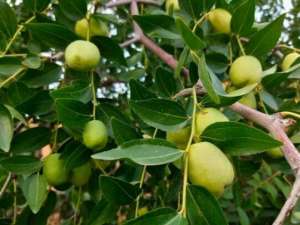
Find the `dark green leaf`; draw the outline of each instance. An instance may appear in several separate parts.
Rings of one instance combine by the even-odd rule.
[[[176,20],[176,25],[181,34],[182,37],[186,44],[193,50],[200,50],[206,47],[206,45],[204,41],[203,41],[194,33],[190,29],[184,22],[182,19],[178,18]]]
[[[254,22],[255,10],[255,0],[244,0],[239,3],[239,4],[232,15],[231,24],[232,32],[237,33],[235,34],[243,35],[248,34],[251,29]]]
[[[21,81],[25,83],[28,87],[32,87],[35,88],[51,84],[51,83],[58,82],[61,76],[62,72],[62,68],[60,66],[50,63],[52,64],[46,64],[43,69],[44,70],[28,70],[22,78]]]
[[[216,1],[217,0],[204,0],[200,1],[196,0],[179,0],[180,4],[191,17],[195,20],[199,19],[201,15],[201,13],[205,11],[209,11],[213,5]]]
[[[127,64],[126,60],[124,56],[123,49],[121,48],[120,47],[118,43],[107,37],[103,36],[96,36],[98,37],[93,37],[92,42],[94,42],[98,47],[101,53],[101,55],[109,60],[115,61],[121,65],[126,66]]]
[[[133,17],[136,22],[141,26],[142,30],[146,33],[150,33],[155,36],[158,36],[163,38],[172,39],[179,39],[180,37],[176,29],[174,18],[171,17],[166,15],[146,15],[142,16],[135,16]]]
[[[13,128],[14,130],[13,124],[12,117],[8,109],[2,105],[0,103],[0,125],[1,129],[0,136],[0,149],[1,149],[6,152],[8,152],[10,148],[11,141],[13,136]]]
[[[149,89],[145,87],[139,82],[135,80],[130,80],[129,84],[130,86],[130,99],[135,100],[140,100],[156,98],[156,95],[150,91],[149,90]]]
[[[27,152],[32,152],[36,150],[40,150],[41,148],[50,143],[51,132],[48,128],[39,127],[30,129],[16,135],[12,142],[11,149],[11,151],[15,154]]]
[[[65,15],[65,16],[74,21],[84,18],[85,18],[87,11],[87,1],[85,0],[71,0],[73,1],[67,0],[60,0],[59,2],[59,6],[62,11]]]
[[[21,188],[29,206],[34,214],[36,214],[41,208],[43,204],[47,197],[48,193],[47,187],[48,185],[46,180],[44,176],[37,173],[26,178],[21,184]]]
[[[87,106],[80,102],[79,101],[71,100],[58,99],[57,101],[56,99],[56,108],[58,116],[58,120],[63,123],[64,128],[75,137],[77,138],[81,138],[81,134],[85,125],[91,118],[90,114],[89,109]]]
[[[107,200],[103,199],[99,202],[98,202],[89,215],[87,225],[101,225],[106,224],[112,221],[113,220],[118,209],[118,206],[106,201]]]
[[[174,225],[188,225],[187,221],[173,209],[167,208],[158,208],[142,216],[135,219],[129,221],[124,224],[125,225]]]
[[[10,6],[6,3],[2,1],[0,3],[0,33],[5,36],[6,39],[8,39],[12,37],[16,31],[17,27],[17,19],[15,13]]]
[[[33,69],[38,69],[41,65],[42,62],[40,57],[38,56],[30,56],[28,57],[22,61],[22,64],[28,68]]]
[[[127,141],[140,138],[140,136],[134,128],[123,122],[117,119],[113,118],[111,121],[112,131],[113,131],[113,135],[117,144],[120,145]]]
[[[66,99],[75,100],[79,101],[83,103],[88,103],[91,99],[92,97],[91,86],[89,82],[82,81],[78,80],[71,83],[70,85],[66,86],[63,87],[53,91],[51,93],[52,98],[56,99]]]
[[[258,129],[239,122],[219,122],[213,124],[206,128],[201,136],[203,140],[211,142],[218,146],[227,153],[234,155],[249,155],[258,153],[266,151],[275,147],[281,146],[283,144],[278,141],[273,139],[270,135]]]
[[[173,130],[179,127],[183,127],[188,121],[188,117],[184,109],[176,102],[170,100],[164,99],[146,99],[148,100],[131,101],[130,104],[131,109],[147,124],[154,127],[165,131],[169,130]]]
[[[63,26],[61,25],[50,23],[31,23],[26,25],[26,26],[30,31],[35,39],[39,41],[49,47],[63,49],[71,42],[77,40],[78,38],[74,33]]]
[[[61,156],[62,160],[63,159],[65,164],[64,164],[67,170],[71,170],[82,165],[90,160],[91,151],[88,149],[82,144],[78,142],[74,141],[71,141],[67,143],[62,147],[62,151],[60,148]]]
[[[0,81],[5,79],[10,75],[14,74],[15,73],[23,67],[21,64],[21,61],[19,59],[11,57],[2,57],[4,58],[0,58]]]
[[[43,11],[49,4],[52,1],[50,0],[25,0],[23,1],[24,7],[27,11],[32,12],[34,13]]]
[[[271,23],[264,28],[259,31],[252,36],[249,43],[248,43],[246,47],[246,51],[249,55],[253,55],[258,57],[266,55],[271,49],[273,49],[277,42],[281,34],[282,26],[283,22],[285,18],[285,14],[283,14]]]
[[[183,152],[179,150],[164,140],[156,139],[137,139],[139,140],[134,140],[126,143],[122,145],[117,148],[107,151],[99,153],[93,155],[92,158],[106,160],[129,159],[141,165],[160,165],[172,162],[178,159],[182,156]]]
[[[163,97],[173,97],[177,92],[178,91],[177,86],[177,82],[174,78],[174,74],[169,71],[162,68],[158,68],[156,72],[155,80],[155,84],[157,89]]]
[[[14,173],[19,174],[29,174],[34,172],[38,170],[42,167],[42,162],[39,160],[30,156],[14,156],[9,158],[8,158],[0,161],[0,165],[4,167],[7,170]]]
[[[137,185],[133,185],[120,179],[108,176],[100,176],[100,186],[104,196],[108,202],[111,202],[118,205],[124,205],[129,204],[135,200],[139,194],[139,189]]]
[[[198,186],[189,185],[187,191],[187,211],[188,217],[190,224],[205,225],[228,225],[226,219],[222,210],[214,196],[208,191],[202,187]]]

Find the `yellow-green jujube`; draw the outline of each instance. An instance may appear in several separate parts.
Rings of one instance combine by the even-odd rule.
[[[87,40],[88,32],[90,37],[97,36],[108,36],[109,32],[107,25],[105,23],[94,18],[91,18],[89,22],[86,18],[84,18],[82,19],[77,21],[74,29],[76,34],[81,37]]]
[[[199,137],[208,126],[214,123],[219,122],[224,122],[229,121],[227,117],[220,111],[218,109],[212,108],[202,108],[196,115],[196,119],[195,136]]]
[[[90,177],[92,173],[92,169],[91,164],[92,163],[88,162],[80,166],[73,169],[71,175],[71,182],[76,186],[82,186],[86,184],[89,180]]]
[[[82,71],[86,71],[92,69],[94,69],[98,64],[100,60],[100,52],[96,45],[91,42],[82,40],[78,40],[73,42],[68,45],[65,51],[65,61],[68,67],[69,67],[75,70]]]
[[[188,169],[189,175],[189,179],[192,184],[197,185],[204,187],[212,193],[218,196],[222,195],[224,191],[225,186],[229,185],[233,182],[234,178],[234,169],[230,161],[224,153],[217,147],[211,143],[207,142],[202,142],[191,145],[188,155],[188,163],[189,167]]]
[[[93,121],[89,121],[85,126],[83,133],[83,142],[85,146],[91,149],[96,150],[100,150],[106,146],[108,139],[108,134],[107,129],[105,125],[102,121],[98,120],[91,120]]]
[[[48,183],[53,186],[58,186],[66,184],[68,182],[69,174],[68,170],[66,169],[64,160],[60,158],[60,154],[59,153],[55,153],[46,157],[43,162],[43,173]]]
[[[181,9],[180,8],[178,0],[166,0],[165,4],[166,10],[167,11],[168,11],[171,9],[176,11]]]
[[[168,131],[166,137],[167,141],[168,141],[175,144],[178,148],[183,149],[185,149],[187,144],[189,140],[190,134],[190,127],[186,127],[173,131]]]
[[[249,93],[241,98],[239,101],[240,103],[249,107],[255,109],[257,108],[257,104],[255,96],[256,95],[252,92]]]
[[[269,157],[270,155],[270,157],[275,159],[282,158],[284,155],[281,149],[279,148],[281,147],[276,147],[278,148],[274,148],[270,150],[269,150],[266,152]]]
[[[227,10],[219,8],[213,10],[208,13],[208,19],[209,21],[217,32],[228,34],[231,32],[231,20],[232,16]]]
[[[289,69],[298,58],[300,58],[300,54],[295,52],[293,53],[291,53],[285,56],[285,58],[284,58],[281,66],[283,71],[285,71]]]
[[[240,87],[245,86],[249,84],[259,83],[261,81],[263,72],[261,64],[259,60],[253,56],[245,55],[246,56],[241,56],[235,60],[232,64],[230,68],[229,75],[232,82],[234,86]]]

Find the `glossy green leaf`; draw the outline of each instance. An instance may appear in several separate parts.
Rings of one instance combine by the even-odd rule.
[[[16,31],[17,27],[17,18],[14,11],[12,9],[6,2],[1,1],[0,4],[0,33],[5,36],[5,37],[7,40],[13,36]]]
[[[196,0],[179,0],[180,5],[192,18],[196,20],[200,18],[202,12],[207,11],[209,11],[213,5],[216,1],[217,0],[204,0],[200,1]]]
[[[125,159],[129,159],[141,165],[161,165],[169,163],[174,161],[178,159],[182,156],[183,152],[179,150],[169,143],[164,140],[158,139],[139,139],[137,140],[129,141],[118,147],[114,149],[92,155],[92,158],[96,159],[109,160]]]
[[[258,84],[251,84],[241,88],[229,93],[226,93],[223,87],[222,83],[218,78],[208,67],[205,60],[204,56],[200,57],[196,57],[196,59],[198,63],[198,73],[204,87],[211,101],[212,101],[216,104],[223,105],[229,105],[239,100],[242,96],[247,94],[253,90],[256,86]]]
[[[220,206],[218,202],[214,196],[210,192],[203,188],[199,186],[189,185],[187,189],[187,211],[188,217],[190,224],[205,225],[229,225]]]
[[[0,161],[0,165],[7,170],[14,173],[19,174],[29,174],[34,172],[38,170],[42,167],[42,162],[39,160],[33,157],[29,156],[14,156],[2,160]]]
[[[23,0],[24,7],[27,11],[32,12],[34,13],[43,11],[49,4],[52,1],[50,0]]]
[[[182,19],[178,18],[176,20],[176,25],[181,34],[182,37],[186,44],[193,50],[200,50],[206,47],[206,45],[204,41],[202,40],[194,33],[190,29],[184,22]]]
[[[59,2],[59,6],[62,11],[65,15],[66,17],[74,21],[84,18],[85,18],[87,11],[87,1],[85,0],[75,0],[69,1],[71,0],[60,0]]]
[[[0,125],[1,129],[0,136],[0,149],[1,149],[6,152],[7,152],[10,150],[10,146],[13,135],[13,131],[14,127],[13,126],[13,122],[12,117],[8,109],[4,106],[0,104]]]
[[[281,34],[282,25],[285,18],[285,14],[283,14],[271,23],[261,30],[254,34],[251,38],[249,43],[247,44],[246,49],[247,54],[256,56],[258,57],[266,55],[276,44]]]
[[[27,58],[22,61],[22,64],[28,68],[33,69],[37,69],[41,66],[42,62],[40,57],[38,56],[28,56]]]
[[[112,118],[111,123],[113,135],[116,142],[119,145],[123,144],[123,143],[131,140],[140,138],[140,136],[134,128],[126,123],[123,122],[115,118]]]
[[[115,215],[118,210],[118,206],[113,204],[114,203],[109,202],[104,199],[101,199],[92,210],[90,214],[86,224],[89,225],[101,225],[106,224],[112,221],[115,217]]]
[[[64,164],[67,170],[71,170],[82,165],[90,160],[91,150],[87,149],[84,145],[79,142],[75,141],[71,141],[67,143],[60,149],[61,154],[61,158],[64,160]]]
[[[273,148],[278,147],[282,145],[282,143],[274,139],[268,134],[256,128],[247,125],[243,123],[235,122],[219,122],[211,125],[205,129],[201,136],[204,141],[208,141],[213,143],[220,147],[224,151],[229,154],[234,155],[249,155],[263,152]]]
[[[170,100],[164,99],[146,99],[148,100],[131,101],[130,104],[131,109],[147,124],[154,127],[165,131],[169,130],[173,130],[179,127],[183,127],[188,121],[188,117],[184,109],[176,102]]]
[[[59,99],[55,101],[56,103],[56,108],[58,116],[58,120],[62,123],[67,132],[68,132],[72,135],[77,138],[81,138],[81,134],[86,123],[91,119],[90,112],[88,107],[82,103],[78,101],[72,100]]]
[[[173,225],[188,225],[187,221],[173,209],[169,208],[158,208],[142,216],[124,223],[124,225]]]
[[[153,92],[149,91],[149,89],[141,84],[139,81],[134,80],[130,80],[129,84],[130,86],[130,99],[135,100],[140,100],[156,98],[156,96]]]
[[[100,51],[101,55],[109,60],[111,60],[120,64],[121,65],[126,66],[127,64],[126,59],[125,59],[123,50],[119,45],[118,43],[111,39],[107,37],[103,36],[92,37],[92,42],[96,44]]]
[[[255,10],[255,0],[242,0],[238,5],[232,15],[231,23],[231,27],[232,31],[233,32],[237,34],[242,35],[248,34],[251,29],[254,22]]]
[[[29,87],[35,88],[51,84],[55,82],[58,82],[61,77],[62,73],[62,68],[59,66],[55,64],[51,63],[47,63],[46,65],[45,63],[43,70],[28,70],[25,74],[21,79],[22,83],[23,82]]]
[[[5,79],[10,75],[14,74],[15,73],[23,67],[21,64],[21,61],[19,59],[11,57],[2,57],[4,58],[0,58],[0,81]]]
[[[51,97],[55,99],[55,100],[60,99],[67,99],[79,101],[83,103],[87,103],[91,100],[92,96],[92,92],[90,83],[88,82],[78,80],[73,82],[69,85],[58,89],[51,92]]]
[[[52,23],[30,23],[26,25],[26,26],[32,34],[34,38],[49,47],[63,49],[71,42],[77,40],[78,38],[75,34],[64,26]]]
[[[177,82],[174,77],[174,74],[172,73],[168,70],[162,68],[158,68],[156,72],[155,81],[156,88],[163,97],[173,97],[178,91]]]
[[[43,176],[38,173],[28,177],[21,183],[21,187],[24,195],[30,208],[35,215],[41,208],[47,197],[48,193],[47,187],[48,185],[45,177]]]
[[[104,198],[109,202],[119,205],[124,205],[129,204],[136,200],[139,194],[139,190],[138,185],[133,185],[120,179],[114,177],[106,176],[100,176],[100,185],[101,189],[103,192]]]
[[[169,39],[179,39],[180,37],[176,29],[174,18],[170,17],[170,16],[158,14],[159,15],[151,15],[135,16],[133,17],[136,22],[141,26],[142,30],[146,33],[151,33],[151,35]]]
[[[32,128],[25,131],[16,135],[13,140],[11,146],[11,151],[15,154],[27,152],[32,152],[38,150],[39,150],[46,145],[50,143],[51,133],[49,129],[41,127],[36,127],[38,128]]]

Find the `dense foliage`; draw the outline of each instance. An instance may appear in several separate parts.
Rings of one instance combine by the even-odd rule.
[[[224,225],[232,224],[253,225],[272,224],[290,192],[294,179],[293,173],[280,150],[282,143],[274,138],[267,130],[244,118],[229,106],[237,102],[264,113],[300,118],[300,69],[299,12],[300,5],[298,1],[290,1],[294,7],[288,14],[282,14],[284,1],[227,0],[187,0],[146,1],[132,0],[138,4],[123,4],[109,8],[108,1],[68,0],[42,0],[0,1],[0,208],[0,224],[27,225],[66,224],[100,225],[104,224],[153,225]],[[300,125],[296,121],[286,132],[296,146],[300,143]],[[286,224],[300,224],[300,204],[286,220]],[[131,43],[125,41],[135,37]]]

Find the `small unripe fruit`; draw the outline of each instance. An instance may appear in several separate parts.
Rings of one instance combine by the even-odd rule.
[[[283,61],[281,66],[283,71],[285,71],[289,69],[293,64],[300,56],[300,54],[293,52],[295,53],[291,53],[287,55],[286,55]]]
[[[228,34],[231,32],[231,21],[232,15],[227,11],[224,9],[219,8],[212,10],[208,15],[208,19],[209,21],[217,32]]]
[[[189,179],[193,185],[198,185],[204,187],[211,192],[217,196],[222,195],[224,191],[224,187],[231,184],[234,179],[234,170],[232,164],[223,152],[219,148],[212,144],[208,142],[201,142],[196,144],[191,145],[188,156],[189,164]]]
[[[65,166],[64,160],[60,159],[60,155],[59,153],[55,153],[46,157],[43,162],[43,173],[48,183],[53,186],[59,186],[67,183],[69,174]]]
[[[253,92],[251,92],[241,98],[239,101],[240,103],[249,107],[255,109],[257,108],[257,104],[255,96]]]
[[[91,120],[93,121],[89,121],[86,125],[83,132],[83,142],[85,146],[91,149],[96,150],[100,150],[106,146],[108,139],[108,135],[107,130],[105,125],[102,121],[96,120]]]
[[[195,134],[196,136],[200,136],[207,127],[212,124],[218,122],[224,122],[229,121],[227,117],[220,111],[214,108],[202,108],[196,115],[196,125]]]
[[[86,19],[85,18],[76,22],[74,30],[77,35],[85,39],[87,39],[88,31],[90,36],[90,37],[97,36],[108,36],[109,30],[108,32],[108,28],[105,23],[102,22],[94,18],[92,18],[91,17],[90,22]]]
[[[168,141],[175,144],[179,149],[185,149],[187,144],[189,140],[190,134],[190,127],[186,127],[173,131],[168,131],[166,137],[167,141]]]
[[[261,64],[258,59],[252,56],[241,56],[234,61],[231,66],[229,73],[230,78],[234,86],[240,87],[245,86],[249,84],[259,83],[261,80],[263,71],[262,68]]]
[[[269,157],[270,155],[270,157],[275,159],[282,158],[284,155],[281,149],[280,148],[279,146],[278,148],[274,148],[270,150],[269,150],[266,152]]]
[[[165,4],[166,8],[166,11],[170,11],[168,10],[173,9],[175,11],[181,10],[180,9],[180,8],[178,0],[166,0]]]
[[[91,70],[89,69],[94,69],[98,64],[100,60],[100,53],[96,45],[88,41],[78,40],[73,42],[68,45],[65,51],[65,61],[68,66],[69,67],[75,70],[84,71]]]
[[[75,168],[72,170],[71,181],[75,186],[82,186],[86,184],[88,182],[92,172],[92,170],[90,162],[88,162],[80,166]]]

